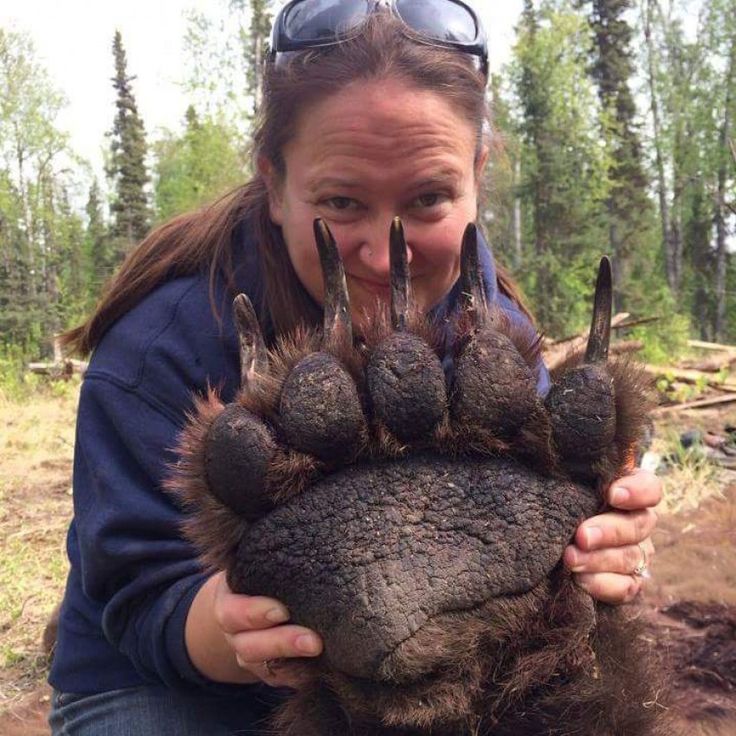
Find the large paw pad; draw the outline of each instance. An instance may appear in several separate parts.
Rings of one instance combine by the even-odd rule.
[[[601,263],[589,349],[584,364],[561,376],[543,402],[537,393],[538,337],[515,326],[486,300],[474,226],[467,229],[461,251],[461,303],[457,319],[448,325],[449,347],[413,305],[403,230],[397,220],[391,231],[391,312],[377,315],[360,345],[354,344],[345,278],[336,243],[322,222],[314,227],[325,282],[324,329],[286,339],[270,352],[265,349],[254,312],[243,296],[235,304],[241,345],[242,391],[227,407],[211,398],[185,433],[184,461],[171,485],[196,509],[188,533],[213,565],[226,568],[234,591],[273,596],[284,601],[296,622],[315,629],[325,638],[325,663],[346,675],[367,679],[412,678],[413,641],[431,640],[431,626],[453,612],[471,613],[493,601],[533,592],[549,577],[581,519],[601,509],[600,485],[619,471],[637,431],[636,406],[642,394],[606,364],[610,321],[611,281],[608,260]],[[214,532],[224,518],[230,527],[221,537]]]

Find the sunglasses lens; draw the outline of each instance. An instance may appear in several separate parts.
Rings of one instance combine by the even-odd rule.
[[[298,42],[333,42],[342,35],[358,26],[367,16],[373,4],[371,0],[309,0],[304,2],[295,3],[288,11],[284,19],[284,27],[289,38]]]
[[[471,44],[476,41],[478,34],[478,29],[476,21],[468,9],[462,5],[446,0],[439,2],[435,0],[397,0],[396,7],[398,13],[405,24],[414,30],[427,37],[442,42],[449,42]]]

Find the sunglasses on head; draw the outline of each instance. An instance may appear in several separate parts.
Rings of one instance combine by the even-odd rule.
[[[488,50],[486,37],[478,16],[470,6],[460,0],[292,0],[278,14],[274,23],[271,39],[271,61],[279,53],[335,45],[356,35],[361,25],[370,14],[384,9],[394,13],[404,24],[416,40],[433,45],[456,49],[477,57],[484,76],[488,75]]]

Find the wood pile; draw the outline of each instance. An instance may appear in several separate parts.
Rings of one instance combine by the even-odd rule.
[[[675,401],[662,405],[654,411],[658,414],[687,409],[695,409],[736,402],[736,346],[688,339],[689,347],[704,354],[700,357],[686,359],[677,365],[659,366],[644,364],[644,368],[654,381],[663,380],[675,387],[682,384],[697,387],[703,395],[684,401]],[[552,372],[572,361],[579,360],[585,352],[588,336],[587,332],[557,340],[545,338],[543,345],[543,354],[545,362]],[[612,328],[614,332],[653,321],[658,318],[631,320],[628,313],[619,313],[612,318]],[[639,340],[620,340],[611,344],[610,353],[614,355],[636,352],[644,346]]]
[[[88,365],[87,361],[75,360],[64,356],[59,340],[56,337],[53,342],[53,361],[47,362],[33,362],[28,364],[27,368],[29,372],[42,375],[46,375],[55,380],[68,380],[75,374],[84,375]]]

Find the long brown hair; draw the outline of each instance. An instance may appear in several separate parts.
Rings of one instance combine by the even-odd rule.
[[[266,303],[277,335],[289,331],[299,323],[317,324],[321,316],[293,270],[280,229],[270,221],[266,183],[258,173],[252,180],[199,211],[184,214],[154,229],[128,256],[108,286],[93,315],[84,323],[62,335],[62,343],[69,351],[85,355],[92,351],[110,326],[165,279],[209,271],[211,296],[219,273],[230,289],[234,289],[232,261],[233,230],[245,220],[259,248],[265,280]],[[485,95],[485,80],[468,55],[408,38],[404,24],[386,12],[371,14],[358,35],[335,46],[284,55],[265,69],[263,99],[253,143],[254,160],[266,158],[279,178],[285,176],[284,146],[294,137],[301,117],[308,109],[357,80],[396,78],[444,97],[473,124],[478,133],[478,156],[483,148],[485,124],[490,118]],[[528,314],[516,285],[502,268],[498,268],[498,287]]]

